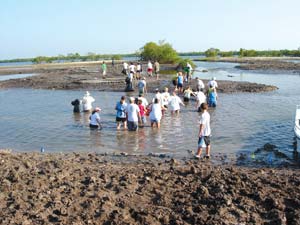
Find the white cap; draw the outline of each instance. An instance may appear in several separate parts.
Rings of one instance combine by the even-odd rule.
[[[87,96],[89,96],[90,94],[87,90],[85,94]]]

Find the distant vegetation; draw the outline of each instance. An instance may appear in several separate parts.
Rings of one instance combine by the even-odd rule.
[[[158,44],[154,42],[149,42],[144,45],[138,52],[130,54],[98,54],[90,52],[86,55],[81,55],[78,53],[70,53],[66,55],[50,56],[38,56],[34,58],[22,58],[6,60],[0,60],[0,63],[26,62],[30,61],[36,64],[44,63],[61,62],[86,61],[92,61],[109,60],[113,59],[117,60],[121,60],[125,57],[140,57],[141,60],[157,60],[161,63],[179,63],[183,64],[188,61],[192,64],[192,60],[184,60],[179,56],[206,56],[207,58],[224,57],[290,57],[300,57],[300,49],[296,50],[262,50],[244,49],[242,48],[238,51],[222,51],[216,48],[210,48],[203,52],[184,52],[178,53],[173,49],[172,45],[163,41],[159,41]]]

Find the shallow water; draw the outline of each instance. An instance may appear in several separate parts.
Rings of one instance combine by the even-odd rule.
[[[198,114],[195,110],[193,102],[182,108],[180,116],[171,116],[169,112],[162,121],[161,131],[147,127],[136,132],[116,131],[115,116],[114,108],[122,93],[108,92],[90,92],[96,99],[94,106],[99,106],[103,109],[101,115],[104,129],[100,131],[91,131],[88,126],[88,115],[83,113],[76,115],[72,113],[71,101],[84,95],[83,91],[62,91],[19,89],[0,90],[0,148],[11,148],[21,151],[39,151],[42,146],[48,152],[83,151],[109,152],[123,152],[141,154],[147,154],[151,152],[166,153],[180,157],[188,155],[187,150],[196,150],[198,127]],[[278,146],[280,150],[291,157],[293,149],[293,129],[295,105],[300,103],[300,76],[295,75],[275,74],[277,75],[243,72],[234,68],[235,64],[225,63],[217,63],[197,62],[197,66],[210,69],[208,73],[197,72],[193,75],[206,79],[215,76],[219,80],[227,80],[248,81],[275,85],[279,87],[277,91],[265,93],[219,94],[219,103],[216,109],[211,109],[212,143],[212,152],[225,153],[251,152],[269,142]],[[147,96],[149,101],[153,96]],[[227,77],[229,73],[232,77]]]
[[[9,75],[0,75],[0,81],[8,80],[13,79],[25,78],[28,77],[36,75],[34,74],[11,74]]]

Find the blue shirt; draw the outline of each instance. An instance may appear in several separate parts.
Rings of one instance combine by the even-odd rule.
[[[178,83],[179,83],[183,84],[183,76],[178,76]]]
[[[126,118],[126,114],[125,111],[127,107],[127,103],[124,102],[122,105],[121,102],[117,102],[115,109],[117,110],[116,118],[117,117],[122,118]]]

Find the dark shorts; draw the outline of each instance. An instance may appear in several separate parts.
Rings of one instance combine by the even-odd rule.
[[[202,147],[202,146],[203,140],[206,146],[210,145],[210,136],[201,136],[203,137],[199,137],[198,140],[198,147]]]
[[[124,118],[116,117],[116,121],[119,122],[124,122],[128,119]]]
[[[136,122],[128,121],[127,126],[129,131],[136,131],[138,127],[138,122]]]
[[[92,129],[98,129],[100,127],[98,125],[94,125],[90,124],[89,127]]]
[[[182,88],[183,86],[183,84],[182,83],[178,83],[177,86],[177,88]]]
[[[184,102],[189,102],[190,99],[186,97],[184,97]]]

